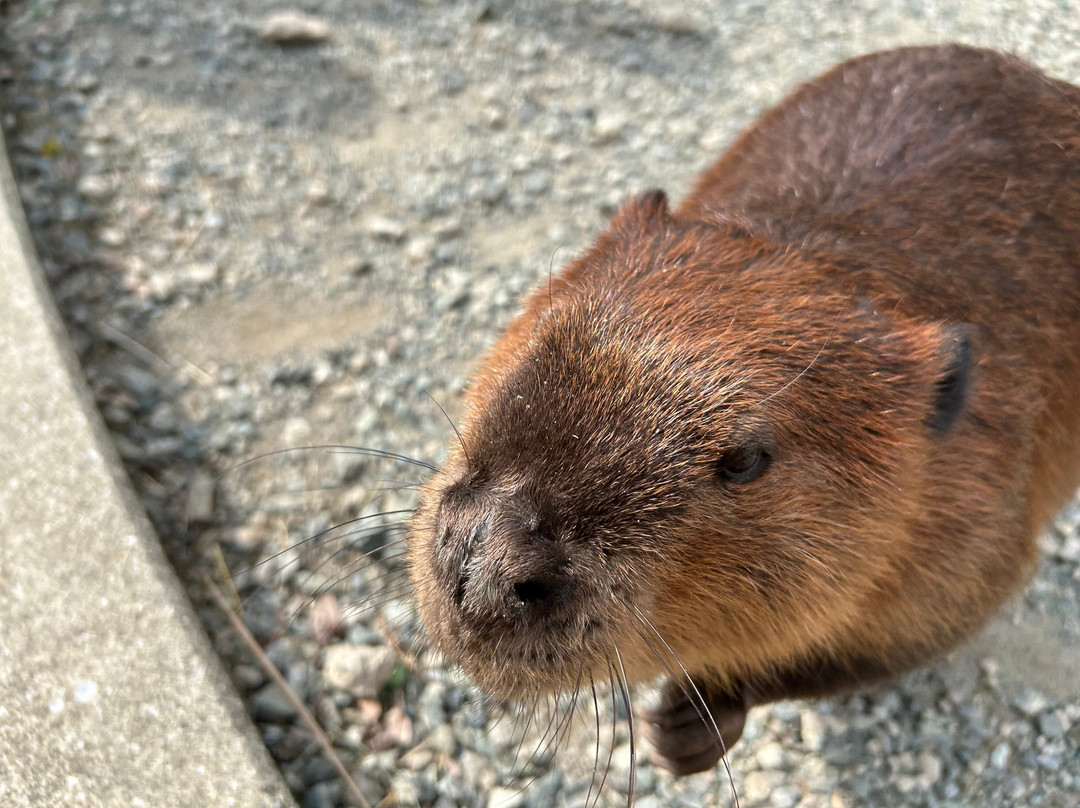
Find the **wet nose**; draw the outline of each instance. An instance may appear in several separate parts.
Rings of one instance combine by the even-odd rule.
[[[542,577],[538,576],[528,576],[511,583],[508,588],[506,600],[510,610],[522,615],[538,617],[551,613],[567,599],[569,591],[569,581],[564,577],[548,573]]]
[[[493,524],[491,519],[482,519],[464,527],[455,538],[452,531],[444,535],[447,542],[461,541],[460,550],[452,555],[459,560],[455,573],[454,601],[459,608],[469,612],[541,619],[554,613],[572,597],[572,584],[566,570],[566,562],[552,542],[523,527],[506,520]]]

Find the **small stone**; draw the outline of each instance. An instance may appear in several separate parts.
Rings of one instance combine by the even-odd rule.
[[[919,773],[916,775],[915,780],[921,789],[928,790],[934,786],[940,779],[942,772],[942,764],[939,758],[929,752],[924,752],[918,757]]]
[[[416,705],[417,716],[425,727],[431,730],[445,724],[447,718],[444,704],[446,689],[442,683],[433,681],[427,684]]]
[[[783,747],[778,742],[769,742],[762,745],[754,756],[757,763],[761,768],[768,769],[777,769],[782,768],[786,757]]]
[[[117,369],[116,374],[117,379],[121,385],[141,402],[158,395],[160,383],[156,377],[148,372],[137,367],[129,365],[125,365]]]
[[[356,720],[361,726],[368,727],[372,727],[378,722],[382,715],[382,703],[375,699],[362,699],[357,701],[355,712]]]
[[[1006,770],[1012,752],[1007,742],[1002,742],[995,747],[991,754],[990,759],[991,765],[998,770]]]
[[[427,236],[420,236],[409,240],[408,244],[405,248],[405,255],[412,261],[417,263],[425,261],[429,258],[435,246],[435,242],[434,238]]]
[[[123,229],[116,227],[108,227],[102,229],[99,233],[99,240],[104,244],[108,246],[117,247],[123,245],[127,239],[127,235]]]
[[[657,4],[656,8],[651,11],[650,15],[656,26],[663,30],[676,35],[706,35],[709,31],[708,21],[702,17],[685,10],[661,4]]]
[[[455,238],[461,236],[463,232],[463,227],[461,219],[457,218],[449,218],[432,223],[430,230],[435,236],[441,240],[446,240]]]
[[[1064,561],[1073,562],[1080,562],[1080,535],[1068,535],[1060,544],[1054,553],[1057,558]]]
[[[215,263],[209,262],[194,262],[184,267],[180,272],[181,280],[188,285],[197,286],[202,286],[214,283],[218,279],[219,273],[218,267]]]
[[[600,113],[597,117],[593,129],[593,143],[598,144],[604,144],[612,142],[619,137],[626,123],[625,117],[619,112],[605,112]]]
[[[412,722],[405,709],[403,696],[399,690],[397,694],[397,701],[394,706],[386,710],[382,717],[382,728],[371,738],[371,748],[377,751],[408,748],[412,744],[414,735]]]
[[[311,424],[304,418],[300,416],[295,416],[285,419],[280,426],[279,434],[284,445],[291,446],[301,446],[307,443],[312,431]],[[310,378],[310,374],[305,374],[307,378]]]
[[[321,755],[317,755],[306,762],[303,768],[303,777],[305,782],[309,784],[319,783],[331,780],[337,776],[337,772],[335,768],[326,758]]]
[[[308,781],[309,785],[304,794],[303,808],[335,808],[339,803],[341,786],[336,782],[320,782],[312,784]]]
[[[764,801],[769,798],[774,789],[778,788],[784,775],[780,772],[753,770],[746,775],[741,796],[748,803],[756,803]]]
[[[1057,772],[1061,768],[1062,762],[1058,755],[1047,752],[1042,754],[1038,755],[1036,759],[1040,768],[1053,772]]]
[[[341,643],[326,647],[322,674],[324,683],[328,686],[352,692],[359,698],[375,698],[394,670],[397,664],[397,657],[391,649],[385,647],[355,646]]]
[[[483,111],[483,120],[491,129],[500,130],[505,128],[507,120],[506,112],[502,108],[494,106],[490,106]]]
[[[258,514],[246,524],[226,532],[226,540],[233,546],[242,551],[250,551],[255,549],[266,542],[271,532],[271,519],[265,514]]]
[[[1061,720],[1057,713],[1053,711],[1043,712],[1038,718],[1037,722],[1040,733],[1044,736],[1052,739],[1061,737],[1065,731]]]
[[[392,804],[404,808],[412,808],[420,805],[420,797],[415,774],[411,772],[399,771],[393,777],[391,783],[391,792],[393,796]]]
[[[180,420],[174,408],[167,402],[161,402],[151,413],[146,425],[153,431],[165,433],[174,432],[180,430]]]
[[[348,644],[362,646],[381,646],[384,642],[384,636],[376,629],[361,623],[353,623],[346,628],[346,636]]]
[[[449,756],[453,756],[457,750],[457,742],[452,729],[447,723],[434,728],[427,737],[427,742],[429,747],[434,753]]]
[[[405,238],[408,232],[406,226],[402,223],[396,220],[380,216],[374,216],[369,219],[366,226],[367,232],[374,237],[381,240],[397,242]]]
[[[312,631],[317,641],[324,644],[335,637],[341,637],[344,633],[344,613],[337,596],[330,592],[325,592],[317,597],[311,611]]]
[[[1013,706],[1029,717],[1033,717],[1044,710],[1047,704],[1046,698],[1034,690],[1029,689],[1025,689],[1020,695],[1013,700]]]
[[[519,788],[515,789],[500,787],[496,787],[490,794],[488,802],[488,808],[521,808],[525,802],[525,790]]]
[[[470,299],[470,290],[466,287],[458,287],[454,286],[443,291],[436,299],[434,303],[434,310],[442,312],[459,308],[465,305]]]
[[[770,805],[774,808],[794,808],[799,802],[802,796],[801,792],[797,787],[789,785],[782,785],[772,790],[770,797]]]
[[[111,184],[105,176],[99,175],[88,175],[81,178],[76,187],[77,192],[85,198],[99,200],[107,196],[111,190]]]
[[[819,715],[811,710],[803,710],[800,715],[800,731],[803,744],[810,751],[815,753],[821,750],[824,743],[825,731],[824,723]]]
[[[188,518],[190,522],[204,524],[212,521],[214,512],[214,502],[215,482],[214,477],[202,469],[198,469],[192,475],[188,484]]]
[[[795,721],[799,716],[799,707],[795,702],[789,701],[783,701],[775,703],[771,707],[771,717],[783,723],[790,723]]]
[[[62,222],[71,222],[78,221],[82,216],[82,212],[84,208],[75,197],[67,196],[60,198],[59,209],[59,217]]]
[[[160,302],[164,302],[172,298],[176,292],[178,279],[174,274],[162,272],[163,273],[155,273],[148,278],[145,285],[146,295],[153,300]]]
[[[252,713],[256,720],[273,721],[290,720],[296,716],[296,710],[294,706],[281,689],[276,684],[270,683],[257,690],[250,698],[249,703]]]
[[[522,182],[522,186],[526,193],[533,195],[539,195],[547,191],[550,187],[550,179],[546,172],[539,170],[534,170],[525,176]]]
[[[479,196],[480,200],[489,205],[493,205],[499,202],[506,193],[507,189],[505,179],[501,177],[492,177],[483,182],[479,190]]]
[[[316,180],[308,187],[305,195],[309,203],[316,205],[320,205],[329,201],[331,197],[329,188],[322,181]]]
[[[284,11],[267,16],[259,26],[259,34],[264,40],[282,45],[315,44],[329,39],[331,31],[329,26],[321,20],[312,16],[293,11]]]
[[[233,677],[238,687],[245,691],[250,691],[264,684],[266,680],[266,676],[261,669],[255,666],[242,663],[235,666],[232,670]]]
[[[75,77],[72,83],[73,87],[80,92],[87,93],[94,91],[99,86],[100,82],[97,76],[89,73],[84,73]]]
[[[1074,501],[1063,508],[1058,515],[1054,523],[1055,528],[1066,537],[1080,529],[1080,502]]]
[[[428,747],[421,745],[408,751],[399,759],[398,764],[401,768],[407,769],[411,771],[420,772],[433,763],[434,757],[432,750]]]

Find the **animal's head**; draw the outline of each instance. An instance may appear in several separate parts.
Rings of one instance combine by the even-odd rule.
[[[758,241],[739,229],[682,221],[670,214],[663,194],[654,191],[627,204],[588,253],[535,291],[472,380],[461,435],[444,467],[428,484],[411,529],[409,555],[423,622],[437,645],[483,687],[502,696],[524,698],[607,679],[610,665],[623,663],[631,680],[662,674],[675,653],[690,670],[706,666],[722,677],[823,641],[858,614],[859,599],[886,577],[902,550],[908,513],[919,502],[919,464],[963,411],[968,363],[967,341],[957,328],[912,322],[880,310],[830,277],[830,267]]]

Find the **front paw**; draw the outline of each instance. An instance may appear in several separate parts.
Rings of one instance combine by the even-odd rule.
[[[657,707],[640,711],[645,736],[649,738],[657,753],[654,762],[680,776],[711,769],[741,737],[750,703],[746,688],[739,688],[736,694],[711,689],[696,681],[697,691],[685,683],[670,681],[666,684]]]

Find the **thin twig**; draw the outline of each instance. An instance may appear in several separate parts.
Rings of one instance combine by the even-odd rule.
[[[192,378],[203,387],[213,384],[214,380],[210,374],[189,360],[183,359],[184,365],[181,369],[143,344],[108,322],[100,322],[99,328],[109,340],[118,345],[129,353],[163,370]]]
[[[347,771],[326,734],[307,708],[298,697],[249,631],[243,621],[229,605],[223,594],[210,577],[204,574],[204,581],[213,600],[229,621],[234,630],[255,657],[261,668],[281,690],[310,730],[326,756],[345,784],[350,794],[365,808],[373,808],[365,797]]]

